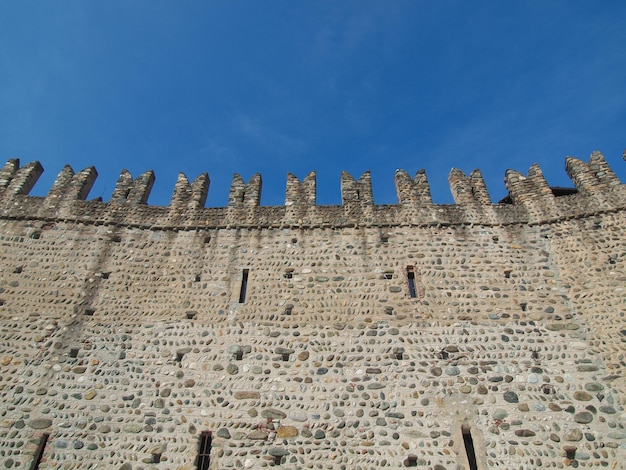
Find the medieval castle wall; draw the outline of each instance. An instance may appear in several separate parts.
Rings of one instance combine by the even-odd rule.
[[[11,159],[0,172],[0,462],[4,468],[193,469],[199,462],[199,442],[210,434],[210,468],[360,469],[401,468],[447,469],[626,468],[626,333],[624,289],[626,284],[626,190],[600,154],[594,153],[588,163],[568,157],[566,167],[577,191],[551,189],[536,165],[525,175],[507,171],[508,201],[493,205],[479,172],[449,174],[455,205],[433,205],[425,173],[395,173],[398,205],[374,205],[368,172],[358,179],[342,174],[342,206],[316,206],[314,173],[301,181],[288,175],[285,207],[260,207],[261,175],[246,183],[235,175],[226,208],[204,208],[209,181],[205,173],[191,183],[181,173],[168,208],[146,205],[154,177],[151,171],[135,178],[123,171],[110,202],[85,200],[97,174],[92,167],[77,173],[66,166],[45,198],[27,195],[43,170],[39,162],[23,166]]]

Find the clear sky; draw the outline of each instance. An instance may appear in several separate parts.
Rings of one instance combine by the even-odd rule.
[[[356,178],[371,169],[376,203],[395,203],[394,170],[402,167],[412,175],[425,167],[436,203],[452,203],[446,177],[453,166],[467,173],[480,167],[494,202],[507,195],[502,178],[509,167],[525,173],[532,163],[539,162],[551,186],[572,186],[564,171],[565,155],[587,160],[591,151],[600,150],[625,182],[626,164],[621,157],[626,145],[626,0],[447,1],[443,0],[242,1],[76,0],[53,1],[0,0],[0,159],[40,160],[46,171],[31,194],[44,195],[65,163],[77,171],[94,164],[100,175],[88,198],[109,198],[122,167],[135,176],[151,168],[157,175],[149,204],[168,205],[179,170],[191,180],[206,170],[212,181],[206,206],[224,206],[235,171],[247,180],[256,172],[263,173],[262,205],[283,205],[287,171],[303,179],[310,170],[317,170],[318,204],[340,204],[340,170],[348,171]]]

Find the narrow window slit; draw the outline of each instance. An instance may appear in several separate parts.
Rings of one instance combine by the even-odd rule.
[[[197,470],[208,470],[210,463],[210,457],[212,438],[212,433],[209,431],[203,431],[200,436],[199,446],[198,451]]]
[[[200,282],[201,280],[201,275],[199,274],[198,273],[195,277],[194,282]]]
[[[474,446],[472,437],[470,432],[470,428],[464,425],[462,428],[462,432],[464,444],[469,464],[471,470],[478,470],[476,459]]]
[[[234,359],[238,361],[239,361],[243,359],[243,350],[239,349],[233,355]]]
[[[417,294],[416,288],[415,275],[414,267],[410,266],[408,267],[407,268],[407,277],[410,297],[415,298]]]
[[[525,303],[520,303],[520,307],[522,311],[526,312],[527,310],[527,303],[523,302]]]
[[[242,275],[242,279],[239,298],[239,303],[245,303],[247,290],[248,278],[249,271],[248,269],[244,269]]]
[[[31,465],[30,470],[38,470],[45,450],[46,445],[50,435],[49,433],[45,433],[41,437],[35,457]]]

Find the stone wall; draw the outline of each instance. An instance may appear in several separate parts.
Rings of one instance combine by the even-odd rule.
[[[43,168],[10,160],[0,174],[0,460],[5,468],[29,468],[43,449],[38,468],[195,469],[201,432],[211,431],[211,469],[278,467],[282,468],[359,469],[379,468],[470,469],[465,442],[471,435],[478,469],[593,467],[624,468],[626,445],[624,407],[626,403],[624,298],[626,245],[624,239],[626,192],[600,154],[594,154],[588,163],[568,158],[566,167],[578,191],[558,198],[535,166],[525,175],[507,172],[508,203],[492,204],[479,172],[466,176],[454,169],[449,177],[456,205],[432,205],[426,175],[397,172],[398,205],[375,206],[368,173],[357,180],[342,174],[342,206],[315,206],[315,174],[301,181],[289,175],[285,207],[260,207],[261,175],[246,183],[236,175],[226,208],[203,208],[210,179],[202,174],[192,184],[181,174],[169,207],[145,205],[155,175],[148,171],[135,180],[124,171],[110,202],[84,201],[96,174],[93,168],[76,173],[66,166],[46,198],[27,196]]]

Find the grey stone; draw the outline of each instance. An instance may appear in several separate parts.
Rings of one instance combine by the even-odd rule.
[[[519,399],[516,393],[512,391],[508,391],[503,394],[503,399],[509,403],[518,403]]]
[[[34,429],[44,429],[50,427],[52,424],[52,420],[47,418],[36,418],[38,419],[34,419],[28,423],[29,426]]]

